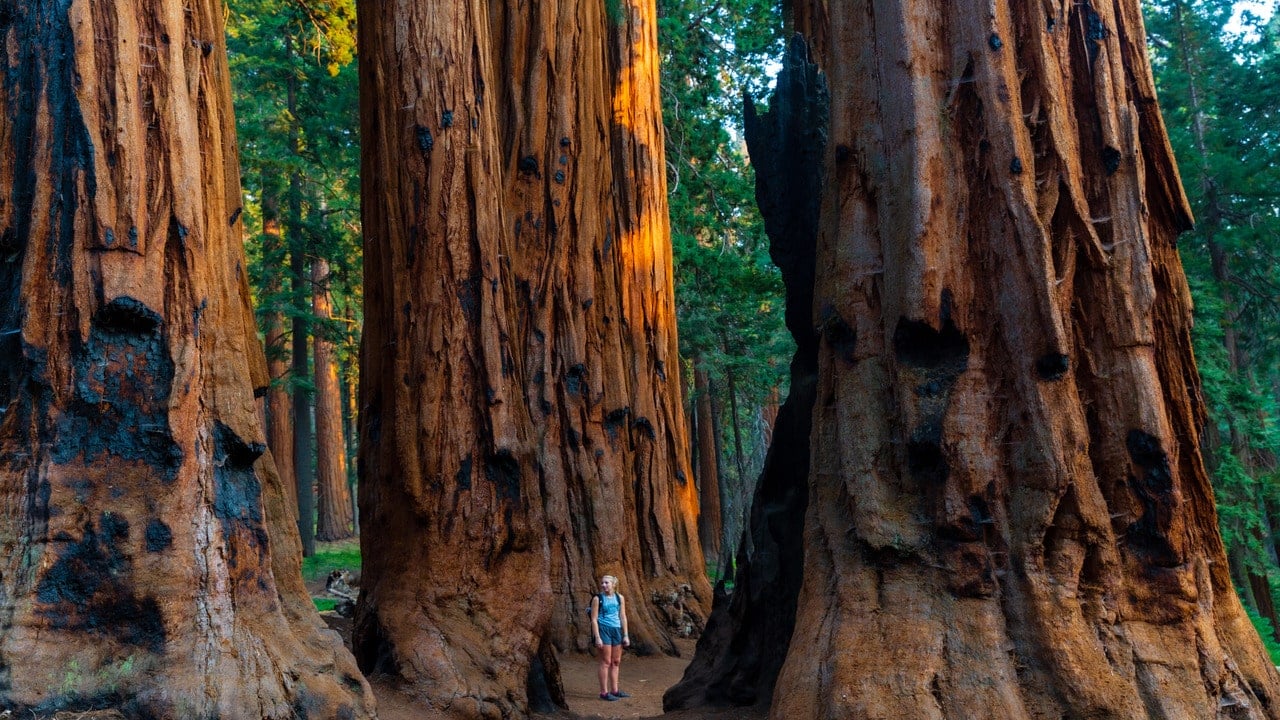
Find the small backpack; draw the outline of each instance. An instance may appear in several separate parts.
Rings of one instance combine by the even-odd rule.
[[[598,600],[601,611],[603,608],[603,593],[594,593],[592,596]],[[591,612],[590,602],[588,602],[586,606],[585,612],[588,618],[590,617],[590,610]],[[620,593],[615,592],[615,596],[618,598],[620,603],[622,602],[622,597]]]

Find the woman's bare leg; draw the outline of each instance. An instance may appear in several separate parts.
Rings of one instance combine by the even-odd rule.
[[[598,674],[600,689],[600,694],[605,694],[609,692],[608,684],[610,676],[612,651],[613,647],[608,645],[599,646],[599,662]]]
[[[606,650],[610,652],[609,676],[610,688],[610,692],[616,693],[619,689],[619,681],[620,663],[623,652],[623,647],[619,645],[617,646],[606,646]]]

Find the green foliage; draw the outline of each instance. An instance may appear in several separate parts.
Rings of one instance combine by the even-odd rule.
[[[311,26],[311,32],[302,35],[309,55],[327,59],[325,67],[331,76],[337,76],[344,67],[351,65],[355,58],[356,44],[355,29],[356,13],[355,0],[292,0],[292,4],[300,11]]]
[[[358,540],[320,544],[315,555],[303,559],[302,566],[303,580],[308,583],[322,581],[334,570],[343,569],[355,572],[360,569],[362,560]]]
[[[1253,608],[1246,607],[1246,611],[1251,621],[1257,630],[1265,648],[1269,656],[1274,664],[1280,665],[1280,642],[1276,642],[1273,626],[1269,619],[1260,616]]]
[[[764,94],[768,80],[766,70],[771,59],[780,56],[780,9],[770,0],[734,0],[709,4],[698,0],[658,0],[659,45],[662,56],[662,91],[681,356],[698,360],[709,373],[715,386],[723,390],[732,379],[740,415],[720,423],[726,436],[735,423],[746,427],[774,390],[784,385],[793,345],[783,323],[784,299],[781,275],[768,257],[768,244],[754,199],[754,180],[742,140],[741,115],[743,93]],[[757,442],[756,434],[743,437],[750,444]],[[720,406],[729,411],[731,403],[722,399]]]
[[[606,17],[612,25],[620,25],[625,19],[625,13],[623,5],[623,0],[605,0]]]
[[[354,366],[360,320],[362,271],[359,214],[359,125],[353,0],[229,0],[228,46],[241,155],[250,278],[260,319],[277,312],[287,320],[300,316],[309,319],[311,333],[334,341],[343,366]],[[294,254],[328,260],[331,273],[329,281],[336,319],[319,322],[312,316],[310,279],[294,283],[288,273],[289,259]],[[263,246],[264,214],[276,205],[285,240],[282,247]],[[269,353],[282,353],[284,348],[268,348]]]
[[[1233,571],[1261,576],[1275,589],[1280,583],[1274,528],[1280,527],[1276,458],[1280,451],[1277,429],[1280,374],[1280,18],[1267,23],[1247,14],[1241,18],[1242,32],[1228,30],[1237,5],[1229,0],[1151,0],[1145,4],[1150,46],[1162,110],[1198,226],[1178,242],[1195,304],[1193,342],[1209,417],[1203,440],[1214,484],[1223,539],[1236,562]],[[1256,607],[1247,608],[1274,659],[1279,658],[1271,619],[1260,616]],[[1247,578],[1233,577],[1242,588]]]
[[[312,600],[315,607],[318,612],[334,611],[338,600],[334,598],[325,598],[313,597]]]

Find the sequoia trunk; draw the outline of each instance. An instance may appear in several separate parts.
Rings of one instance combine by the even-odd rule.
[[[356,477],[358,439],[356,430],[358,419],[357,385],[358,381],[358,360],[349,353],[345,362],[342,366],[339,377],[342,397],[342,421],[344,438],[346,445],[344,449],[347,472],[348,500],[351,506],[353,530],[356,535],[360,534],[360,525],[356,494],[354,490]],[[345,318],[350,325],[356,326],[353,310],[349,304],[344,313]]]
[[[0,29],[7,47],[5,91],[0,94],[0,168],[1,318],[0,374],[0,540],[3,544],[0,706],[34,714],[117,706],[131,717],[371,717],[374,703],[350,656],[316,614],[301,583],[298,542],[275,468],[267,456],[252,396],[267,385],[266,363],[254,330],[240,237],[240,188],[220,3],[209,0],[144,0],[136,3],[32,1],[6,4]]]
[[[1210,486],[1196,437],[1205,420],[1190,349],[1190,299],[1173,239],[1191,220],[1154,95],[1139,4],[1133,0],[1088,3],[997,1],[989,13],[935,0],[906,0],[872,6],[829,3],[828,38],[820,61],[831,84],[832,108],[813,312],[822,331],[805,562],[792,648],[775,689],[772,713],[777,717],[810,718],[832,713],[873,717],[1279,717],[1280,680],[1231,587]]]
[[[809,3],[793,16],[819,34],[819,58],[832,90],[811,325],[820,333],[804,560],[789,653],[773,689],[771,715],[780,718],[1280,717],[1280,681],[1231,586],[1210,487],[1196,438],[1205,418],[1190,350],[1190,301],[1173,239],[1191,220],[1155,100],[1138,2],[994,2],[990,12],[933,0],[874,3]],[[692,666],[707,672],[704,702],[760,702],[764,690],[731,681],[756,672],[741,652],[768,629],[753,621],[779,602],[735,595],[727,613],[713,613],[708,637],[724,622],[734,630],[702,646]],[[782,417],[773,452],[784,442]]]
[[[365,560],[354,641],[362,666],[396,672],[435,704],[459,714],[519,714],[558,698],[553,648],[588,648],[586,607],[600,574],[616,574],[628,603],[632,641],[642,650],[674,652],[672,625],[689,632],[700,625],[710,598],[696,527],[697,494],[688,469],[686,429],[681,411],[657,78],[655,10],[651,2],[547,2],[535,4],[408,0],[388,5],[367,0],[360,7],[366,322],[362,345],[360,494]]]
[[[313,356],[315,380],[315,429],[316,451],[317,519],[316,536],[318,540],[331,541],[349,538],[353,535],[353,514],[347,475],[346,450],[342,420],[342,399],[333,342],[321,332],[316,332],[313,342]],[[332,318],[332,311],[329,290],[329,265],[323,258],[316,258],[312,265],[311,285],[313,294],[312,311],[319,324]]]

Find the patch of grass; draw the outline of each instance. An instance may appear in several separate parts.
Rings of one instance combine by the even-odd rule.
[[[322,543],[317,545],[317,550],[314,556],[302,560],[302,572],[304,581],[308,582],[323,581],[332,570],[339,569],[345,569],[357,572],[361,567],[361,560],[359,540],[347,540],[330,543]]]
[[[333,598],[312,598],[314,604],[318,612],[333,611],[336,605],[337,600]]]
[[[1245,608],[1248,616],[1252,622],[1262,641],[1266,650],[1274,663],[1280,663],[1280,644],[1275,639],[1271,622],[1254,611],[1247,604]]]

